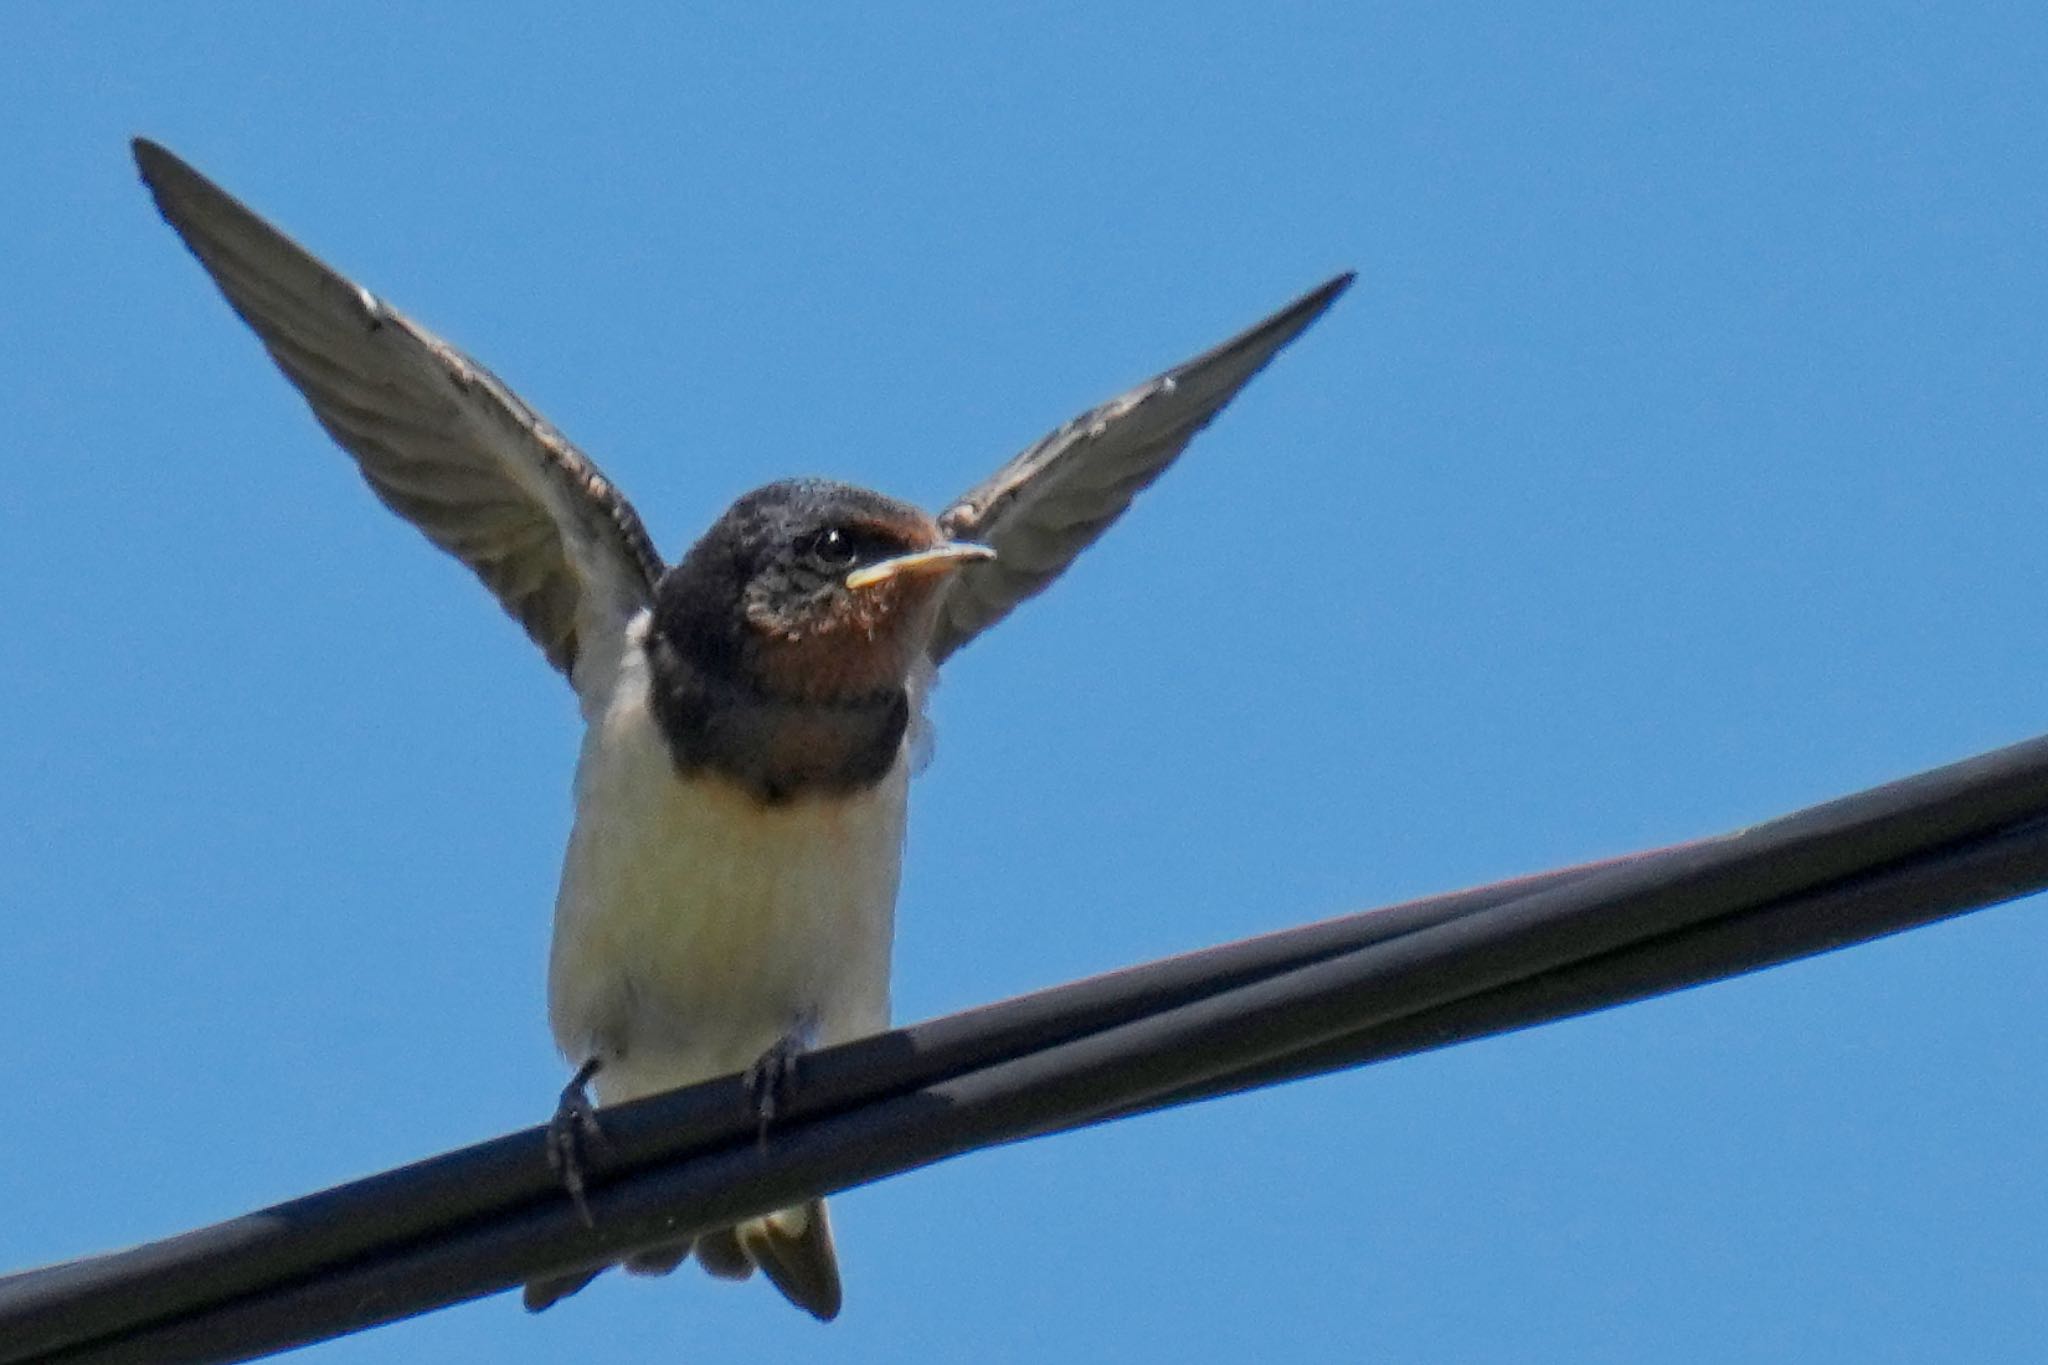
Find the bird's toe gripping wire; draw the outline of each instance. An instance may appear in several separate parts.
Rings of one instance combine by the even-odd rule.
[[[594,1228],[594,1220],[586,1199],[587,1161],[590,1153],[608,1145],[588,1091],[588,1084],[602,1066],[596,1057],[584,1061],[561,1092],[559,1103],[546,1128],[546,1155],[549,1165],[568,1193],[584,1226]]]
[[[777,1116],[786,1109],[795,1085],[800,1057],[814,1045],[815,1025],[806,1020],[778,1039],[742,1074],[746,1091],[757,1121],[757,1142],[765,1146],[770,1126]]]

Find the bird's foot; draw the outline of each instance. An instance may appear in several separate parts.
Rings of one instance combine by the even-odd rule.
[[[795,1083],[800,1057],[813,1045],[813,1025],[805,1022],[784,1035],[768,1048],[743,1074],[746,1091],[758,1121],[758,1142],[765,1146],[770,1125],[787,1104]]]
[[[559,1104],[547,1127],[545,1149],[548,1163],[567,1191],[585,1227],[595,1227],[586,1197],[586,1158],[590,1152],[608,1146],[586,1087],[601,1066],[600,1059],[590,1058],[578,1069],[561,1093]]]

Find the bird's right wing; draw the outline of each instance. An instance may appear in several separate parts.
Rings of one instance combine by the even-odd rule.
[[[936,664],[1010,612],[1018,603],[1044,589],[1127,508],[1134,496],[1166,471],[1190,441],[1285,346],[1317,319],[1354,280],[1350,273],[1332,279],[1239,336],[1075,418],[1013,458],[991,478],[960,497],[939,516],[941,527],[954,539],[986,543],[998,552],[993,560],[968,565],[954,575],[941,600],[930,656]]]
[[[628,619],[649,600],[663,566],[634,510],[595,466],[481,365],[331,269],[170,152],[140,138],[133,144],[138,167],[160,210],[311,407],[315,418],[355,460],[366,482],[384,503],[472,569],[588,703],[607,686]]]

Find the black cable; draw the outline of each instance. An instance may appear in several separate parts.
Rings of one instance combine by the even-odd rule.
[[[2048,740],[2036,740],[1712,840],[1346,917],[1079,982],[809,1055],[786,1117],[761,1147],[740,1082],[730,1077],[603,1112],[612,1153],[594,1174],[595,1231],[581,1226],[546,1166],[538,1127],[150,1246],[0,1279],[0,1361],[236,1361],[502,1290],[522,1282],[989,1145],[1514,1029],[1830,949],[2048,886]]]

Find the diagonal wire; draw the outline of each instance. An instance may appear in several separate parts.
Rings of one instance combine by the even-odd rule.
[[[731,1077],[604,1111],[612,1152],[591,1199],[598,1227],[583,1228],[552,1181],[536,1128],[148,1246],[0,1279],[0,1361],[237,1361],[499,1291],[538,1275],[558,1272],[987,1146],[1516,1029],[1854,943],[2048,887],[2048,740],[2034,740],[1726,836],[1354,915],[1116,972],[807,1056],[788,1119],[760,1146],[741,1084]]]

